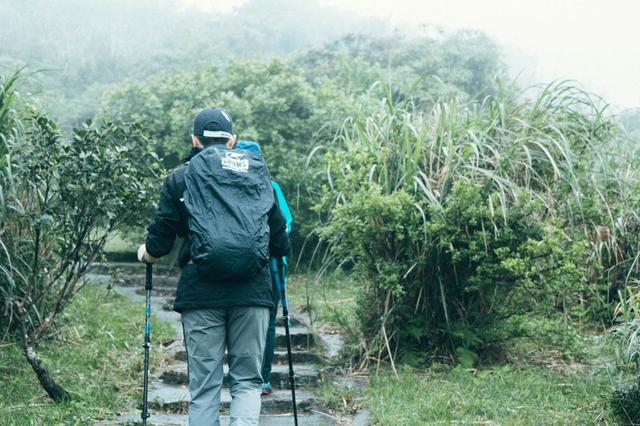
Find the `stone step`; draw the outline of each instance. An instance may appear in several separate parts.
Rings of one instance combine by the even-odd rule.
[[[296,350],[292,351],[293,364],[305,364],[303,363],[320,364],[323,362],[322,358],[316,352],[301,350]],[[187,357],[186,352],[183,346],[181,345],[170,349],[170,358],[176,361],[180,361],[187,362]],[[287,352],[286,350],[276,350],[274,353],[273,364],[288,364]],[[227,354],[225,354],[225,362],[227,362]]]
[[[298,364],[294,366],[294,371],[296,382],[296,388],[301,387],[308,387],[318,385],[320,380],[320,376],[318,370],[313,365],[307,364]],[[184,385],[188,384],[187,365],[184,361],[168,366],[159,378],[164,384],[173,385]],[[282,389],[289,388],[289,374],[288,365],[273,365],[272,369],[270,381],[274,389]],[[223,385],[227,385],[228,366],[225,364],[223,368],[224,372],[224,376]]]
[[[114,274],[121,274],[130,275],[145,274],[145,265],[139,262],[112,262],[108,263],[94,262],[90,266],[90,272],[97,274],[103,274],[107,275]],[[179,275],[180,270],[176,265],[173,269],[166,265],[161,263],[157,263],[153,265],[154,277],[161,274]]]
[[[119,262],[137,262],[138,260],[137,255],[137,251],[117,251],[113,252],[104,252],[105,256],[108,262],[114,263]]]
[[[154,284],[152,292],[152,297],[159,297],[163,298],[166,297],[175,298],[176,287],[159,287]],[[141,295],[146,295],[146,291],[144,287],[145,286],[141,286],[136,288],[135,289],[136,294]]]
[[[186,413],[188,409],[188,404],[190,397],[187,387],[182,385],[167,385],[160,382],[156,382],[151,385],[148,397],[150,409],[166,412],[177,413]],[[279,414],[292,412],[291,391],[278,389],[273,391],[270,395],[261,397],[262,402],[261,413],[266,414]],[[307,410],[318,403],[312,392],[306,390],[296,389],[296,400],[298,409],[302,411]],[[231,397],[229,389],[225,387],[221,393],[220,407],[221,411],[228,411],[231,403]]]
[[[290,328],[291,345],[296,348],[309,347],[313,347],[315,343],[315,338],[313,334],[309,332],[306,327],[294,326]],[[276,327],[276,348],[286,348],[286,336],[285,327]]]
[[[148,425],[153,426],[189,426],[188,414],[173,414],[150,412],[151,416],[148,420]],[[331,426],[336,425],[335,417],[316,412],[306,414],[299,413],[298,418],[299,422],[299,426]],[[92,423],[92,426],[133,426],[141,425],[140,412],[134,413],[122,416],[115,420],[101,421]],[[280,415],[261,415],[259,421],[259,426],[294,426],[294,420],[292,414],[282,414]],[[220,426],[229,426],[230,420],[229,415],[220,415]]]
[[[302,351],[292,350],[292,356],[294,365],[294,369],[296,364],[319,364],[323,363],[323,359],[318,353],[310,351]],[[283,350],[279,351],[278,350],[274,352],[273,364],[283,365],[288,364],[287,351]]]
[[[174,275],[154,274],[153,279],[153,285],[154,289],[159,288],[177,288],[179,279],[179,275]],[[124,286],[130,286],[144,288],[146,281],[146,276],[142,274],[119,274],[116,280]]]

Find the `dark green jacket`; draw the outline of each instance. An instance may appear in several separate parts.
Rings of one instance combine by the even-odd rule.
[[[179,264],[183,269],[178,285],[174,307],[176,311],[181,312],[188,309],[221,308],[240,306],[261,306],[274,308],[270,275],[268,265],[257,275],[245,282],[235,283],[210,281],[200,276],[194,264],[190,263],[190,246],[187,221],[188,214],[183,202],[183,194],[185,190],[184,174],[186,165],[170,173],[166,179],[161,190],[160,200],[155,214],[147,230],[146,246],[148,254],[157,258],[169,254],[173,248],[176,235],[186,239],[179,255]],[[270,229],[270,241],[269,248],[271,256],[287,256],[290,246],[286,230],[286,223],[276,201],[268,214],[268,221]]]

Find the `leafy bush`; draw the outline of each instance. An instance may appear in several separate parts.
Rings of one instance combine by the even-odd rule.
[[[640,293],[637,286],[637,281],[625,289],[625,296],[619,303],[616,312],[616,317],[620,324],[612,329],[610,334],[614,341],[623,347],[622,355],[622,362],[627,365],[631,365],[636,378],[618,384],[614,390],[610,402],[613,410],[622,424],[640,424]]]
[[[468,99],[481,94],[495,94],[496,88],[493,79],[503,74],[504,69],[498,48],[492,40],[480,32],[466,30],[452,33],[441,32],[436,37],[407,37],[400,34],[384,37],[369,37],[364,35],[352,34],[300,55],[295,61],[304,71],[309,80],[329,78],[345,90],[354,93],[366,92],[377,82],[384,81],[393,87],[395,98],[411,98],[415,103],[432,105],[436,100],[458,97]]]
[[[232,62],[226,68],[205,67],[195,71],[158,76],[144,82],[123,85],[107,95],[99,116],[142,123],[155,149],[169,169],[179,165],[190,150],[193,119],[199,110],[216,105],[227,109],[232,116],[239,139],[257,140],[262,146],[273,176],[281,184],[294,211],[297,224],[303,224],[302,233],[306,233],[304,225],[316,222],[309,211],[311,203],[302,190],[311,179],[305,163],[315,138],[329,134],[333,136],[339,125],[338,117],[344,104],[339,101],[345,97],[334,86],[326,85],[316,93],[310,84],[304,80],[300,71],[290,64],[275,60],[266,64],[240,61]],[[332,121],[327,122],[326,111],[319,107],[318,96],[336,109],[331,112]],[[294,237],[297,246],[301,246],[300,228],[296,225]]]
[[[4,178],[10,170],[11,184],[10,191],[4,194],[0,236],[1,241],[0,262],[0,324],[4,335],[12,334],[19,338],[24,355],[47,392],[56,401],[67,399],[68,393],[53,380],[36,352],[38,343],[48,337],[55,329],[55,320],[86,282],[82,280],[91,262],[97,260],[110,233],[125,226],[138,223],[149,214],[161,168],[139,125],[103,122],[101,126],[86,125],[73,131],[71,139],[65,139],[54,122],[38,112],[32,110],[14,118],[23,130],[2,134],[6,149],[11,155],[5,157]]]
[[[192,121],[198,110],[214,105],[224,107],[232,114],[240,139],[255,139],[261,144],[273,176],[283,187],[293,210],[296,223],[292,237],[296,251],[305,251],[303,258],[312,257],[303,247],[313,248],[314,232],[321,216],[311,208],[320,192],[322,169],[319,155],[310,155],[317,144],[332,141],[350,117],[375,111],[376,99],[384,93],[378,81],[388,79],[394,87],[394,96],[401,100],[419,94],[418,104],[431,105],[437,97],[456,95],[466,99],[485,88],[487,93],[494,91],[493,77],[502,71],[496,47],[485,37],[477,33],[462,32],[438,37],[419,37],[414,39],[398,37],[379,38],[362,36],[351,36],[287,60],[273,60],[267,63],[252,61],[231,61],[223,67],[207,66],[176,73],[158,75],[145,81],[126,83],[106,93],[98,116],[142,123],[167,167],[175,167],[189,151]]]
[[[617,181],[597,155],[616,138],[615,126],[604,117],[597,103],[587,94],[567,85],[550,86],[532,101],[518,101],[517,93],[486,98],[482,103],[454,101],[441,102],[424,112],[409,101],[395,103],[390,90],[376,115],[358,115],[331,146],[333,152],[326,155],[327,185],[324,199],[317,207],[329,217],[318,232],[329,247],[330,260],[352,265],[369,282],[360,302],[360,318],[364,336],[362,358],[416,359],[430,350],[454,353],[461,362],[473,365],[482,346],[501,337],[495,325],[507,318],[533,310],[561,314],[567,320],[583,318],[592,305],[600,306],[603,281],[598,274],[587,273],[607,266],[593,252],[595,244],[590,237],[616,221],[602,213],[619,216],[628,227],[638,226],[631,206],[611,208],[628,197],[630,186]],[[607,177],[594,185],[594,173],[602,173]],[[610,249],[612,239],[598,242]],[[625,239],[624,233],[613,239],[618,243]]]
[[[640,423],[640,383],[638,379],[618,384],[614,390],[612,399],[611,400],[611,406],[614,413],[617,417],[621,424],[628,425],[635,425]]]

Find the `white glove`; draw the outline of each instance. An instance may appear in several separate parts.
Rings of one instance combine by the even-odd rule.
[[[138,249],[137,254],[138,260],[143,263],[152,263],[156,261],[156,258],[153,257],[147,253],[145,244],[141,244]]]

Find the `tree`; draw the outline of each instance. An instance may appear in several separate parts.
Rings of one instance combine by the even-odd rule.
[[[1,252],[0,301],[0,324],[8,335],[15,336],[22,347],[25,358],[36,374],[41,385],[51,398],[57,402],[69,399],[69,394],[50,374],[38,353],[38,344],[49,337],[56,329],[56,320],[87,282],[84,278],[92,262],[98,259],[109,235],[126,225],[138,223],[148,211],[161,166],[138,125],[106,122],[98,126],[88,124],[74,130],[71,139],[64,138],[54,121],[32,109],[21,119],[25,130],[9,138],[2,134],[11,154],[4,166],[11,171],[12,187],[4,196],[4,212],[0,225]]]

